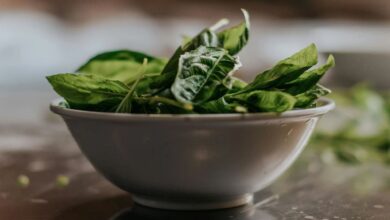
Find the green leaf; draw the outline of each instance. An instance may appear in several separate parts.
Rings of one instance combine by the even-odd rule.
[[[228,29],[222,31],[218,33],[218,38],[221,46],[225,49],[229,51],[229,54],[234,55],[238,53],[247,43],[249,38],[249,32],[250,26],[249,15],[247,11],[243,9],[242,10],[242,11],[244,15],[244,22],[243,22],[238,25]]]
[[[236,77],[232,76],[230,77],[229,77],[231,81],[231,89],[227,92],[230,93],[234,93],[238,92],[243,89],[249,84],[244,81]]]
[[[176,114],[197,113],[274,112],[278,113],[290,110],[295,106],[305,108],[313,105],[320,96],[327,94],[329,90],[317,84],[326,71],[334,66],[334,59],[331,55],[326,64],[316,69],[308,70],[317,63],[317,52],[316,45],[312,44],[291,56],[278,62],[275,66],[258,75],[253,82],[248,84],[232,75],[241,65],[236,55],[248,42],[250,29],[249,14],[243,9],[244,21],[233,27],[220,31],[221,27],[226,26],[228,22],[225,18],[210,27],[203,30],[193,38],[186,37],[183,43],[167,61],[138,52],[126,50],[113,51],[100,54],[92,58],[78,69],[76,74],[65,73],[46,77],[56,92],[63,97],[70,108],[87,110],[131,113]]]
[[[359,159],[358,154],[355,149],[351,148],[349,149],[346,147],[342,147],[338,146],[338,148],[336,148],[335,147],[334,152],[337,158],[341,161],[345,163],[352,164],[357,164],[361,162]]]
[[[221,96],[221,98],[204,103],[195,106],[195,110],[200,113],[245,113],[247,112],[247,108],[240,104],[236,102],[227,102],[225,98]]]
[[[222,19],[210,27],[203,30],[193,38],[191,39],[186,38],[184,45],[179,46],[162,71],[161,76],[154,77],[154,80],[142,80],[139,87],[150,93],[157,93],[169,87],[174,81],[178,71],[179,59],[185,53],[196,49],[201,46],[212,47],[225,47],[233,55],[239,52],[247,43],[249,36],[249,14],[243,9],[245,20],[246,21],[239,25],[221,32],[217,34],[216,31],[228,23],[228,19]]]
[[[209,100],[217,99],[221,97],[227,93],[231,87],[231,85],[228,81],[227,79],[220,80],[216,79],[211,79],[211,77],[195,97],[194,103],[198,103],[205,102]]]
[[[125,96],[128,92],[128,87],[120,81],[110,80],[97,76],[93,75],[81,74],[83,75],[66,73],[64,74],[58,74],[46,77],[47,79],[52,86],[55,91],[66,100],[67,100],[71,107],[79,105],[84,106],[101,104],[103,103],[106,105],[117,105]]]
[[[199,47],[200,46],[213,47],[217,47],[219,43],[218,38],[218,37],[215,32],[211,30],[208,28],[206,28],[182,47],[181,48],[183,52],[181,53],[190,51],[195,49]]]
[[[138,79],[134,82],[130,89],[128,93],[123,99],[116,109],[115,113],[131,113],[132,105],[132,100],[137,86],[140,81],[140,80],[144,75],[147,67],[148,61],[145,57],[143,64],[139,71],[139,75]]]
[[[317,63],[318,56],[317,51],[316,45],[312,44],[307,47],[287,58],[278,62],[274,67],[270,69],[265,71],[257,76],[254,81],[240,92],[247,92],[255,90],[260,90],[278,86],[282,85],[287,82],[294,80],[299,77],[302,73]]]
[[[144,71],[146,75],[147,74],[152,74],[159,75],[164,67],[166,63],[165,59],[158,58],[139,52],[127,50],[120,50],[116,51],[107,52],[97,55],[89,60],[89,61],[80,67],[77,71],[83,73],[96,75],[112,80],[118,80],[126,84],[130,84],[134,82],[139,76],[140,72],[139,70],[141,67],[144,59],[148,59],[148,63]]]
[[[181,47],[183,47],[187,44],[192,40],[192,37],[187,35],[182,35],[182,40]]]
[[[300,108],[305,108],[313,106],[318,98],[322,96],[324,96],[330,93],[331,91],[328,89],[318,84],[311,89],[305,92],[295,96],[295,97],[297,100],[296,104],[295,102],[295,107]]]
[[[191,104],[187,104],[181,103],[173,99],[166,97],[155,96],[152,96],[148,97],[134,97],[133,110],[134,113],[138,113],[159,114],[179,114],[194,113],[193,110],[193,105]]]
[[[228,95],[226,98],[227,101],[235,101],[249,107],[250,112],[274,112],[279,113],[291,110],[296,102],[296,99],[290,94],[278,91],[265,91],[260,90],[236,95]]]
[[[171,87],[171,91],[177,100],[184,103],[199,103],[207,101],[217,91],[219,86],[223,86],[227,77],[237,69],[240,65],[239,61],[235,58],[229,55],[227,51],[221,48],[206,47],[202,46],[197,49],[182,55],[180,59],[178,72],[175,80]]]
[[[167,88],[172,84],[175,79],[178,70],[179,60],[181,56],[185,53],[193,50],[201,46],[213,47],[217,47],[219,43],[218,38],[214,31],[211,31],[208,27],[202,31],[196,36],[189,41],[183,46],[179,46],[175,52],[169,60],[162,71],[161,76],[157,76],[152,79],[154,80],[143,80],[140,87],[150,91],[150,93],[157,93]]]
[[[295,80],[291,81],[280,87],[284,89],[284,91],[289,93],[293,95],[296,95],[304,92],[314,87],[320,80],[325,73],[331,68],[335,66],[335,62],[334,57],[330,55],[327,60],[326,64],[318,68],[311,70],[309,70],[305,72]]]

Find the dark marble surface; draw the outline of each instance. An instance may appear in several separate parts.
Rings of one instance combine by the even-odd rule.
[[[255,220],[303,220],[307,219],[328,220],[334,219],[341,220],[351,219],[374,220],[385,220],[390,219],[390,171],[389,166],[375,164],[353,165],[344,165],[336,163],[327,164],[307,156],[310,146],[288,172],[266,189],[256,194],[254,203],[246,206],[230,209],[216,211],[188,212],[163,211],[134,205],[129,195],[112,185],[94,170],[79,151],[63,124],[55,119],[49,117],[45,123],[26,125],[0,125],[0,219],[11,220],[71,220],[91,219],[95,220],[106,219],[118,220],[131,219],[191,219],[214,220],[220,219]],[[60,186],[57,181],[58,175],[65,175],[71,181],[65,186]],[[31,183],[22,186],[18,182],[19,175],[26,175]]]

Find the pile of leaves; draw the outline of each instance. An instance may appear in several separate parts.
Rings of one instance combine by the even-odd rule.
[[[316,46],[312,44],[289,57],[280,61],[273,67],[260,73],[252,82],[247,83],[232,75],[241,67],[238,54],[248,42],[250,26],[248,13],[243,9],[245,20],[241,23],[228,29],[220,30],[228,23],[226,19],[222,19],[214,25],[203,30],[193,38],[186,38],[169,59],[155,57],[140,52],[125,50],[106,52],[92,58],[74,73],[66,73],[47,76],[48,80],[56,92],[66,100],[64,105],[73,109],[96,111],[126,113],[171,114],[202,113],[219,113],[272,112],[280,113],[295,108],[306,108],[315,106],[318,98],[329,93],[328,89],[318,84],[319,79],[334,65],[334,56],[329,56],[326,63],[320,67],[311,69],[318,61],[318,54]]]

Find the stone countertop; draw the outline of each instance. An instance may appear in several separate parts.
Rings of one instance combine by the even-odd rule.
[[[129,194],[115,187],[96,172],[79,150],[60,118],[48,112],[48,100],[53,99],[53,94],[42,92],[7,92],[0,95],[0,103],[5,103],[0,109],[0,219],[15,220],[80,220],[91,219],[95,220],[154,219],[190,219],[215,220],[219,219],[230,220],[303,220],[307,219],[324,220],[390,220],[390,165],[376,164],[348,165],[337,163],[325,163],[319,159],[315,148],[308,146],[301,156],[288,171],[271,186],[256,194],[253,204],[242,207],[217,211],[197,212],[178,212],[157,210],[134,205]]]
[[[18,124],[10,125],[0,125],[0,219],[46,220],[111,219],[115,220],[132,219],[197,219],[280,220],[285,219],[292,220],[313,219],[324,220],[336,219],[343,220],[347,219],[380,220],[390,219],[390,169],[387,165],[369,164],[359,165],[325,164],[309,157],[310,146],[293,166],[275,183],[266,189],[256,194],[254,204],[242,207],[217,211],[197,212],[182,212],[166,211],[151,209],[133,204],[130,195],[113,186],[94,170],[78,149],[75,143],[66,129],[65,125],[55,118],[41,124],[22,125]],[[61,177],[65,177],[66,181],[60,181]]]

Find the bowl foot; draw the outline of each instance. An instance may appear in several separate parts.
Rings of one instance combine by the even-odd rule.
[[[208,210],[230,208],[235,207],[247,204],[252,202],[253,198],[253,194],[247,194],[235,197],[221,198],[216,199],[214,198],[208,200],[190,199],[184,200],[186,199],[179,199],[181,200],[176,199],[164,198],[144,196],[137,195],[133,195],[133,200],[137,203],[146,206],[154,208],[174,210]]]

